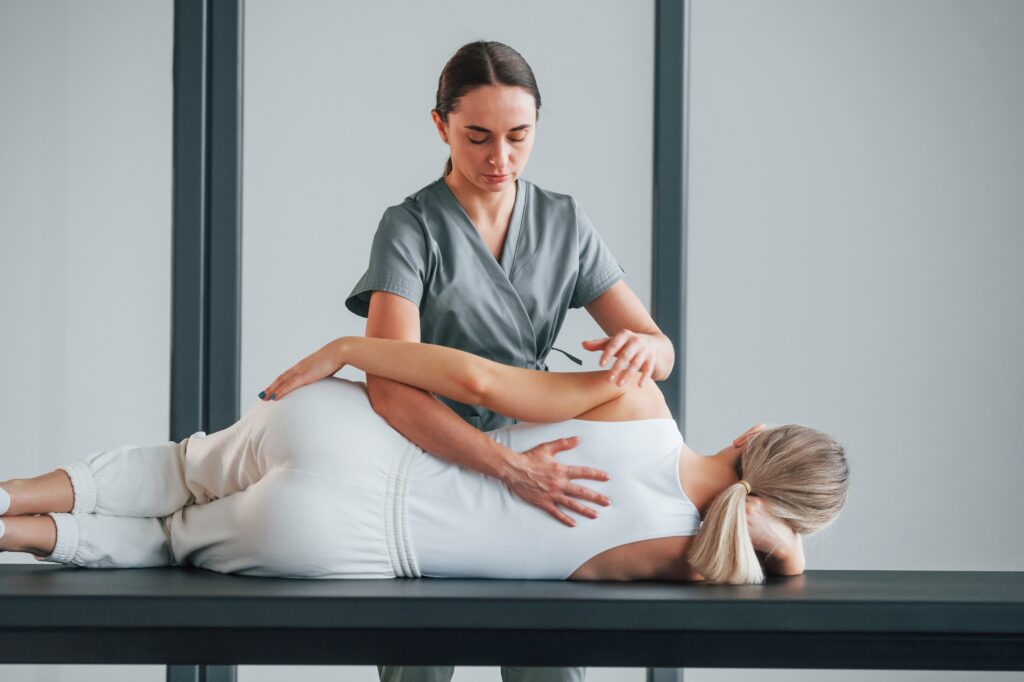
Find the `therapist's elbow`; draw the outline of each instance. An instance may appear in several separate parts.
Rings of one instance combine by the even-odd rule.
[[[674,367],[676,355],[674,345],[667,335],[661,334],[662,342],[662,349],[661,356],[655,366],[655,370],[652,374],[652,378],[656,381],[661,381],[668,378],[671,374]]]

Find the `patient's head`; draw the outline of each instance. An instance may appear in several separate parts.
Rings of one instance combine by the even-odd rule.
[[[784,521],[797,533],[806,534],[822,529],[836,519],[846,500],[848,488],[848,468],[843,447],[827,434],[805,426],[784,425],[763,430],[747,441],[737,463],[737,474],[751,485],[750,494],[761,498],[770,512]],[[764,581],[764,574],[753,548],[746,525],[746,488],[737,482],[725,489],[711,504],[689,554],[690,563],[710,582],[737,584],[756,584]]]

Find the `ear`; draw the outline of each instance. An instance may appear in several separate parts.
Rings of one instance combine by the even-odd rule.
[[[442,140],[448,145],[448,135],[446,129],[447,127],[436,110],[432,110],[431,113],[432,118]]]

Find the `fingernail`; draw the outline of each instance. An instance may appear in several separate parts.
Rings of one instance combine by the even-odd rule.
[[[264,392],[266,391],[261,391],[259,394],[259,398],[261,399],[265,398],[266,393]]]
[[[272,393],[270,397],[270,400],[276,400],[276,393]]]

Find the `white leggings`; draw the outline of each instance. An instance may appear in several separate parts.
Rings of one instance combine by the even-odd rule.
[[[70,476],[76,499],[71,513],[51,513],[58,529],[55,551],[41,560],[83,567],[116,568],[190,564],[223,573],[302,578],[387,578],[420,576],[404,521],[410,464],[424,453],[373,411],[363,383],[329,377],[297,389],[278,401],[260,401],[233,425],[210,435],[199,432],[181,441],[148,446],[125,445],[93,453],[63,468]]]

